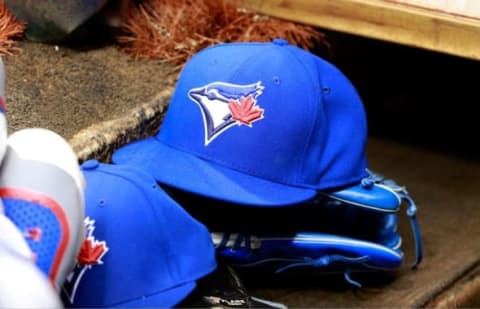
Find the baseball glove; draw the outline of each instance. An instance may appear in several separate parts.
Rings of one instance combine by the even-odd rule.
[[[343,273],[346,281],[360,288],[361,284],[351,278],[350,273],[370,271],[384,272],[398,270],[405,260],[402,248],[402,238],[398,230],[398,212],[403,204],[407,205],[406,213],[411,223],[416,252],[416,256],[412,267],[415,268],[422,261],[422,247],[420,231],[416,218],[416,205],[405,188],[370,171],[369,176],[363,179],[360,184],[329,192],[320,192],[314,200],[299,205],[271,208],[250,207],[225,203],[187,195],[176,191],[172,193],[189,211],[210,229],[219,259],[239,271],[264,271],[274,274],[311,272],[316,269],[319,273]]]

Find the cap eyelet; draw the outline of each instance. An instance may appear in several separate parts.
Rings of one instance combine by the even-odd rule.
[[[277,76],[273,76],[272,78],[272,82],[276,85],[280,85],[281,83],[281,79]]]

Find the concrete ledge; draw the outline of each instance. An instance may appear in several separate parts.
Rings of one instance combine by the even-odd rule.
[[[81,130],[103,122],[130,116],[136,108],[149,106],[156,111],[155,102],[162,104],[158,99],[165,90],[174,84],[178,71],[171,66],[160,61],[135,60],[119,50],[114,45],[92,46],[56,46],[25,41],[20,43],[21,53],[4,57],[6,77],[6,105],[9,133],[25,128],[40,127],[52,130],[69,140]]]
[[[114,150],[121,146],[133,141],[153,135],[158,129],[168,104],[171,95],[172,89],[168,88],[159,93],[152,101],[135,108],[125,116],[95,124],[83,129],[72,137],[69,141],[80,161],[82,161],[93,158],[106,162],[110,162],[110,157]]]

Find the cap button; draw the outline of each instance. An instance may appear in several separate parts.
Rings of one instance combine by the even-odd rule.
[[[276,45],[282,46],[287,45],[289,44],[287,40],[282,38],[275,38],[277,39],[273,39],[272,43]]]
[[[99,161],[94,159],[92,159],[84,162],[81,167],[84,170],[89,170],[96,169],[99,165]]]

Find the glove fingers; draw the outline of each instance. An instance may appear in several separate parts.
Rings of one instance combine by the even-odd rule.
[[[324,270],[344,270],[347,265],[350,270],[395,270],[402,264],[403,258],[402,253],[384,246],[371,242],[333,235],[316,233],[298,233],[294,235],[275,235],[249,236],[238,234],[232,234],[212,233],[212,238],[217,249],[217,253],[230,264],[240,268],[259,268],[270,269],[275,272],[281,272],[290,268],[309,267],[316,267]]]

